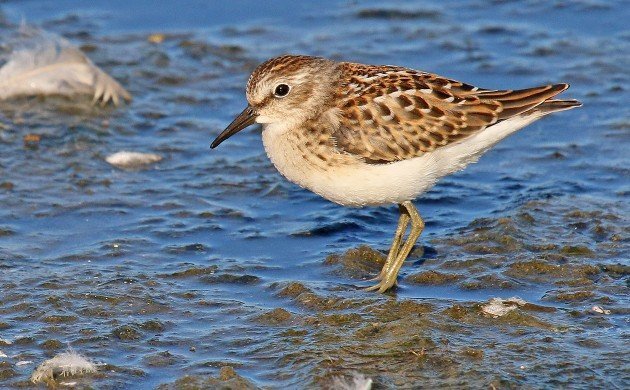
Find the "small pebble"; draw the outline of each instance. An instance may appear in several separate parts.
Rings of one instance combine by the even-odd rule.
[[[41,136],[42,135],[29,133],[29,134],[24,135],[23,140],[24,145],[27,147],[34,147],[38,145],[41,140]]]
[[[153,33],[155,34],[150,34],[147,39],[149,43],[159,44],[164,42],[165,38],[165,34],[159,33]]]

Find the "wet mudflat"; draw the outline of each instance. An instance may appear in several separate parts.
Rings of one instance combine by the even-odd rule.
[[[426,387],[626,388],[630,386],[629,349],[629,167],[628,58],[630,32],[624,24],[628,10],[621,1],[531,2],[442,2],[415,4],[404,2],[251,3],[220,8],[192,1],[189,7],[155,6],[150,2],[4,2],[0,8],[0,37],[15,33],[22,18],[70,40],[132,93],[134,101],[121,108],[91,106],[90,99],[24,98],[0,104],[0,387],[37,387],[28,380],[39,363],[71,347],[97,364],[97,374],[55,379],[56,385],[101,388],[267,388],[334,387],[341,379],[361,374],[373,380],[373,388]],[[561,81],[573,84],[566,95],[583,101],[585,107],[546,118],[501,143],[474,165],[446,179],[416,202],[428,226],[401,274],[398,289],[384,296],[360,291],[378,271],[396,224],[396,207],[348,209],[333,205],[283,180],[264,155],[258,129],[244,132],[212,152],[208,144],[244,105],[243,88],[250,71],[262,60],[288,51],[362,62],[406,65],[491,88],[522,87]],[[150,152],[163,158],[148,165],[119,170],[105,160],[118,151]]]

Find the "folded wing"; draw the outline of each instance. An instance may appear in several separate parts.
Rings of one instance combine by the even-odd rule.
[[[369,163],[385,163],[412,158],[461,140],[507,118],[532,112],[540,106],[539,111],[546,113],[578,106],[579,102],[571,100],[549,100],[554,96],[568,88],[567,84],[548,85],[520,90],[486,90],[431,74],[394,66],[372,66],[348,63],[342,63],[343,78],[350,81],[338,88],[341,117],[340,126],[333,135],[338,149],[342,152],[358,156]]]

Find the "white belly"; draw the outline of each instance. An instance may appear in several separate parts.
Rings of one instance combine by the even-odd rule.
[[[265,125],[262,136],[265,149],[270,159],[281,174],[291,181],[314,192],[331,201],[342,205],[358,207],[370,205],[380,205],[403,202],[414,199],[432,187],[442,177],[462,169],[471,162],[475,162],[486,150],[502,139],[539,118],[538,114],[524,117],[515,117],[491,126],[485,130],[460,142],[443,147],[419,157],[386,164],[367,164],[358,160],[350,165],[335,166],[325,169],[308,163],[286,135],[284,131],[292,131],[271,124]]]

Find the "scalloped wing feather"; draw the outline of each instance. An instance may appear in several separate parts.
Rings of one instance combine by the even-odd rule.
[[[487,90],[432,74],[394,66],[374,66],[342,62],[343,79],[348,81],[340,86],[337,92],[341,117],[340,126],[333,134],[338,149],[345,153],[358,156],[368,163],[385,163],[413,158],[463,139],[479,132],[500,121],[528,112],[569,87],[565,84],[549,85],[521,90]],[[569,104],[569,108],[560,108],[560,104],[548,106],[548,112],[571,108],[576,104]]]

